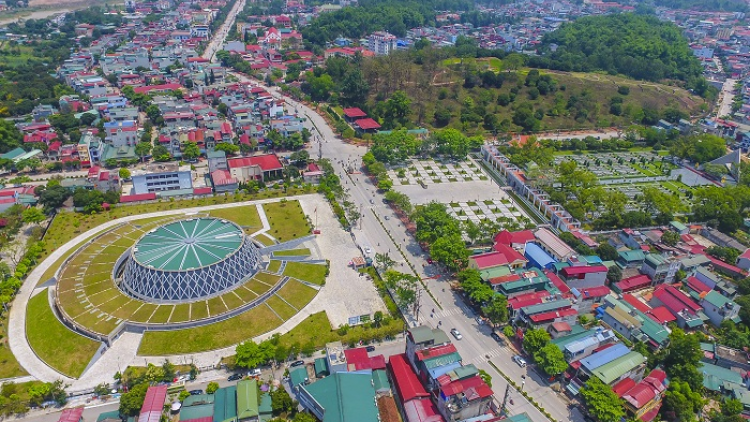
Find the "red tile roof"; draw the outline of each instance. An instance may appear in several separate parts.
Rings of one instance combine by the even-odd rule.
[[[268,154],[259,156],[235,158],[227,160],[229,168],[234,168],[254,166],[259,166],[264,171],[282,170],[283,166],[275,154]]]
[[[524,244],[529,242],[533,242],[535,239],[533,232],[529,230],[518,231],[514,232],[510,232],[507,230],[503,230],[494,237],[494,241],[497,243],[501,243],[506,245],[519,244]]]
[[[676,321],[676,317],[666,308],[663,305],[658,307],[654,308],[646,313],[649,317],[658,323],[662,324],[674,321]]]
[[[169,84],[153,85],[149,86],[135,87],[134,90],[135,93],[147,93],[151,91],[162,91],[177,90],[183,88],[183,86],[177,83],[171,83]]]
[[[550,325],[554,328],[556,332],[563,332],[572,331],[572,329],[569,323],[565,322],[556,322]]]
[[[627,294],[623,294],[623,300],[634,308],[644,313],[646,313],[653,309],[649,305],[640,300],[634,296],[626,293]]]
[[[475,262],[477,266],[480,270],[487,268],[495,267],[508,264],[512,262],[504,253],[494,251],[488,253],[472,256],[469,259]]]
[[[369,356],[365,348],[356,348],[354,349],[346,349],[344,353],[346,357],[348,369],[349,371],[368,370],[366,369],[377,370],[386,370],[386,364],[384,355]]]
[[[555,273],[547,269],[544,273],[556,288],[563,294],[570,293],[570,289],[567,284],[562,281]]]
[[[429,398],[429,394],[425,390],[408,362],[405,354],[399,354],[390,356],[388,365],[390,368],[397,391],[402,402],[407,402],[416,398]]]
[[[355,125],[356,125],[361,129],[363,130],[378,129],[381,127],[376,121],[371,118],[364,118],[366,119],[362,119],[356,120]]]
[[[550,292],[543,290],[538,292],[527,293],[512,297],[508,299],[508,305],[514,310],[522,308],[528,306],[534,305],[542,303],[545,298],[550,297]]]
[[[569,308],[567,309],[563,309],[531,315],[530,318],[533,322],[537,323],[542,322],[553,320],[558,318],[562,318],[578,314],[578,311],[574,309]]]
[[[351,119],[358,118],[362,118],[367,116],[367,113],[366,113],[359,108],[353,107],[355,108],[347,108],[343,109],[343,112],[345,116]]]
[[[410,422],[444,422],[444,418],[439,414],[437,409],[430,399],[418,399],[409,401],[403,404],[404,412],[406,416],[406,420]]]
[[[575,275],[606,272],[608,271],[607,267],[603,265],[596,265],[594,266],[572,266],[563,268],[561,271],[565,277],[575,276]]]
[[[198,188],[194,188],[193,190],[193,194],[196,195],[203,195],[210,194],[212,193],[212,189],[209,187],[202,187]]]
[[[650,374],[621,397],[637,409],[641,408],[651,401],[659,394],[665,390],[665,387],[660,379],[653,377]]]
[[[577,289],[581,292],[582,298],[597,298],[602,297],[607,295],[612,291],[606,286],[598,286],[584,289]]]
[[[460,393],[464,393],[468,401],[470,401],[491,396],[493,393],[489,386],[478,376],[473,377],[461,380],[457,380],[441,387],[442,393],[446,396],[452,396]]]
[[[634,380],[630,378],[626,378],[616,383],[612,388],[613,392],[619,397],[621,397],[635,386],[636,384]]]
[[[78,406],[80,407],[71,408],[63,410],[57,422],[78,422],[82,419],[82,415],[84,410],[84,406]]]
[[[168,385],[160,385],[158,386],[152,386],[148,388],[143,405],[142,406],[138,420],[138,422],[158,422],[161,416],[166,398]]]
[[[622,292],[627,292],[632,291],[650,286],[651,280],[647,275],[642,274],[630,277],[623,279],[614,285]]]
[[[156,193],[142,193],[144,194],[123,195],[120,199],[120,203],[126,203],[143,201],[152,200],[156,199]]]
[[[415,358],[419,361],[427,359],[431,359],[440,356],[446,355],[457,351],[455,345],[451,344],[446,344],[448,345],[444,345],[422,350],[415,354]]]
[[[695,313],[702,309],[698,304],[691,300],[689,296],[670,285],[660,285],[654,291],[653,296],[663,303],[673,314],[677,313],[686,308]]]

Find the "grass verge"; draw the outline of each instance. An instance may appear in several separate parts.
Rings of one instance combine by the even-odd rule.
[[[47,291],[46,289],[29,300],[27,308],[26,334],[30,344],[37,355],[46,363],[53,368],[66,375],[76,378],[80,376],[100,346],[100,343],[82,336],[70,330],[57,319],[50,307],[47,298]]]
[[[274,251],[273,254],[275,256],[307,256],[311,255],[311,253],[310,249],[306,248],[299,248],[301,249],[282,250]]]
[[[271,226],[268,233],[280,242],[284,242],[309,235],[311,233],[311,229],[308,223],[299,201],[282,201],[262,205]]]

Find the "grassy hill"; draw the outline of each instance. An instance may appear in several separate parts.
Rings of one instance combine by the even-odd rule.
[[[454,127],[470,134],[486,132],[581,129],[601,127],[627,126],[631,124],[653,124],[661,118],[686,117],[700,113],[707,105],[703,99],[681,88],[598,73],[578,73],[544,70],[538,70],[540,76],[553,83],[554,89],[544,89],[545,95],[540,94],[540,89],[526,85],[526,77],[533,69],[503,70],[503,62],[496,58],[483,59],[449,59],[442,62],[431,72],[429,85],[417,75],[426,70],[413,63],[405,81],[391,88],[404,90],[411,99],[411,120],[417,125],[429,127]],[[504,80],[499,88],[482,83],[481,74],[492,71]],[[532,125],[522,125],[519,109],[530,110],[539,123]],[[383,90],[372,90],[367,106],[376,111],[378,100],[384,100]]]

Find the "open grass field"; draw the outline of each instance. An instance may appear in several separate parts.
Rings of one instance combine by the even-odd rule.
[[[287,276],[319,285],[324,285],[327,269],[325,265],[314,264],[295,262],[287,262],[283,275]]]
[[[8,343],[7,318],[3,318],[0,322],[0,342],[0,378],[9,378],[27,375],[29,375],[18,362],[12,352]]]
[[[100,346],[98,342],[89,339],[71,331],[58,320],[50,308],[47,298],[47,290],[44,291],[31,298],[28,304],[27,313],[32,318],[27,318],[26,334],[30,344],[36,354],[50,366],[64,374],[73,377],[79,377]]]
[[[268,218],[271,227],[268,233],[280,242],[284,242],[309,235],[311,230],[304,213],[298,201],[288,201],[286,202],[279,202],[262,205]]]
[[[248,233],[262,228],[262,224],[256,206],[252,205],[253,206],[244,206],[210,211],[209,215],[213,217],[225,219],[236,223],[244,228]]]
[[[258,272],[253,278],[257,280],[267,284],[271,286],[273,286],[278,283],[278,282],[281,278],[280,276],[264,272]]]
[[[154,356],[200,352],[226,347],[233,345],[276,328],[283,322],[267,306],[258,306],[236,317],[218,323],[196,328],[181,330],[159,332],[155,331],[149,331],[145,333],[138,350],[138,355]]]
[[[299,248],[301,249],[282,250],[274,251],[272,255],[282,257],[285,256],[309,256],[311,255],[311,251],[307,248]]]

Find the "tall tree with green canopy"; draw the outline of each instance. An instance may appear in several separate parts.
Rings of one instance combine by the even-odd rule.
[[[585,403],[589,412],[600,422],[619,422],[626,415],[621,401],[608,385],[604,384],[598,377],[591,377],[580,391],[581,396]]]

